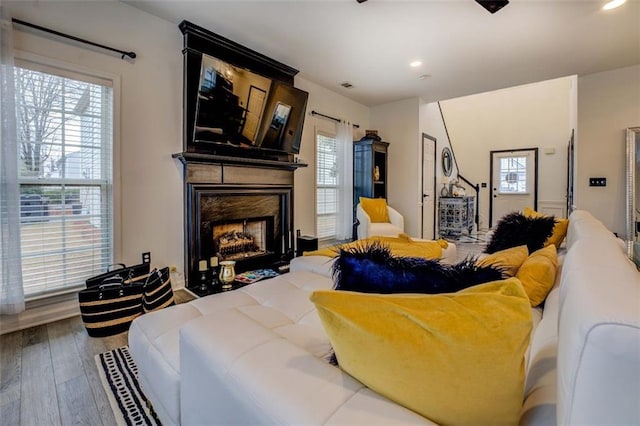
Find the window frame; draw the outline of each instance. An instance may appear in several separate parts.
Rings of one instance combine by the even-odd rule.
[[[318,211],[318,189],[334,189],[336,196],[336,212],[332,215],[335,217],[335,221],[337,224],[337,204],[339,188],[339,182],[337,178],[335,185],[318,184],[318,156],[319,152],[318,147],[318,136],[321,136],[333,139],[337,143],[337,133],[335,130],[331,131],[324,128],[320,128],[316,127],[314,133],[315,165],[314,188],[314,196],[315,200],[314,207],[315,213],[314,217],[315,221],[315,231],[319,241],[327,242],[336,240],[336,229],[334,228],[333,234],[328,236],[320,236],[319,229],[319,218],[322,216],[327,216],[330,214],[320,214]]]
[[[108,214],[111,218],[111,231],[109,261],[110,265],[119,257],[121,251],[121,212],[120,161],[120,127],[121,75],[102,71],[72,63],[51,58],[16,49],[14,52],[15,66],[56,75],[61,77],[81,80],[90,83],[110,86],[112,91],[111,104],[112,121],[111,126],[111,173],[108,194],[111,198]],[[76,292],[85,287],[84,283],[71,285],[29,294],[25,293],[25,301],[30,302]],[[76,183],[87,184],[85,179],[75,183],[73,179],[64,179],[52,178],[47,180],[47,184],[63,183],[72,185]],[[43,179],[19,177],[20,184],[35,184],[43,182]]]

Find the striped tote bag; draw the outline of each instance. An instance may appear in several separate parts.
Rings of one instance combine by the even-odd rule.
[[[142,302],[144,287],[144,280],[136,279],[124,281],[122,277],[117,276],[106,279],[101,285],[80,291],[78,295],[80,311],[85,328],[91,337],[104,337],[109,336],[127,331],[132,321],[143,313],[141,301]]]
[[[166,267],[161,269],[155,269],[150,273],[143,286],[142,305],[142,309],[145,313],[161,309],[175,304],[171,282],[169,268]]]

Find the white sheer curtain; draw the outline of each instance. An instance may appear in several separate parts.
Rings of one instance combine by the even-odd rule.
[[[351,123],[341,121],[338,125],[336,138],[337,146],[338,189],[338,204],[336,223],[336,237],[338,240],[351,239],[353,231],[353,129]]]
[[[21,312],[25,309],[20,252],[20,199],[18,177],[18,148],[16,130],[15,87],[14,82],[12,24],[5,7],[0,4],[0,314],[16,314]]]

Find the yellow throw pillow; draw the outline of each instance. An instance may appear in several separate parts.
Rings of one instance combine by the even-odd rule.
[[[563,241],[567,233],[569,221],[568,219],[560,218],[555,218],[556,222],[554,226],[552,235],[545,241],[545,246],[552,244],[559,248]],[[526,206],[523,210],[523,214],[527,217],[540,217],[545,216],[544,214],[536,211]]]
[[[311,295],[342,369],[373,390],[439,424],[517,424],[522,403],[524,380],[524,355],[528,345],[532,324],[530,304],[518,279],[511,279],[478,285],[455,293],[431,295],[405,294],[371,294],[330,290],[316,291]]]
[[[519,246],[498,251],[481,259],[475,263],[479,266],[494,266],[502,269],[506,277],[511,277],[515,276],[522,263],[526,260],[529,253],[526,245]]]
[[[555,281],[558,263],[556,246],[552,244],[534,252],[526,259],[515,276],[521,281],[525,291],[529,297],[531,306],[535,307],[543,302],[554,285]]]
[[[389,223],[390,221],[388,214],[386,200],[382,198],[370,198],[360,197],[359,200],[362,207],[369,217],[372,223]]]

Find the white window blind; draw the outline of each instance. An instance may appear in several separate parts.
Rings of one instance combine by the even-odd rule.
[[[336,237],[336,229],[338,194],[337,155],[337,144],[335,136],[317,131],[316,136],[316,233],[319,239],[331,239]]]
[[[113,92],[110,82],[100,79],[20,60],[15,70],[17,122],[21,202],[21,249],[24,289],[26,298],[62,291],[83,285],[86,278],[104,272],[113,259],[112,165],[113,125]]]

